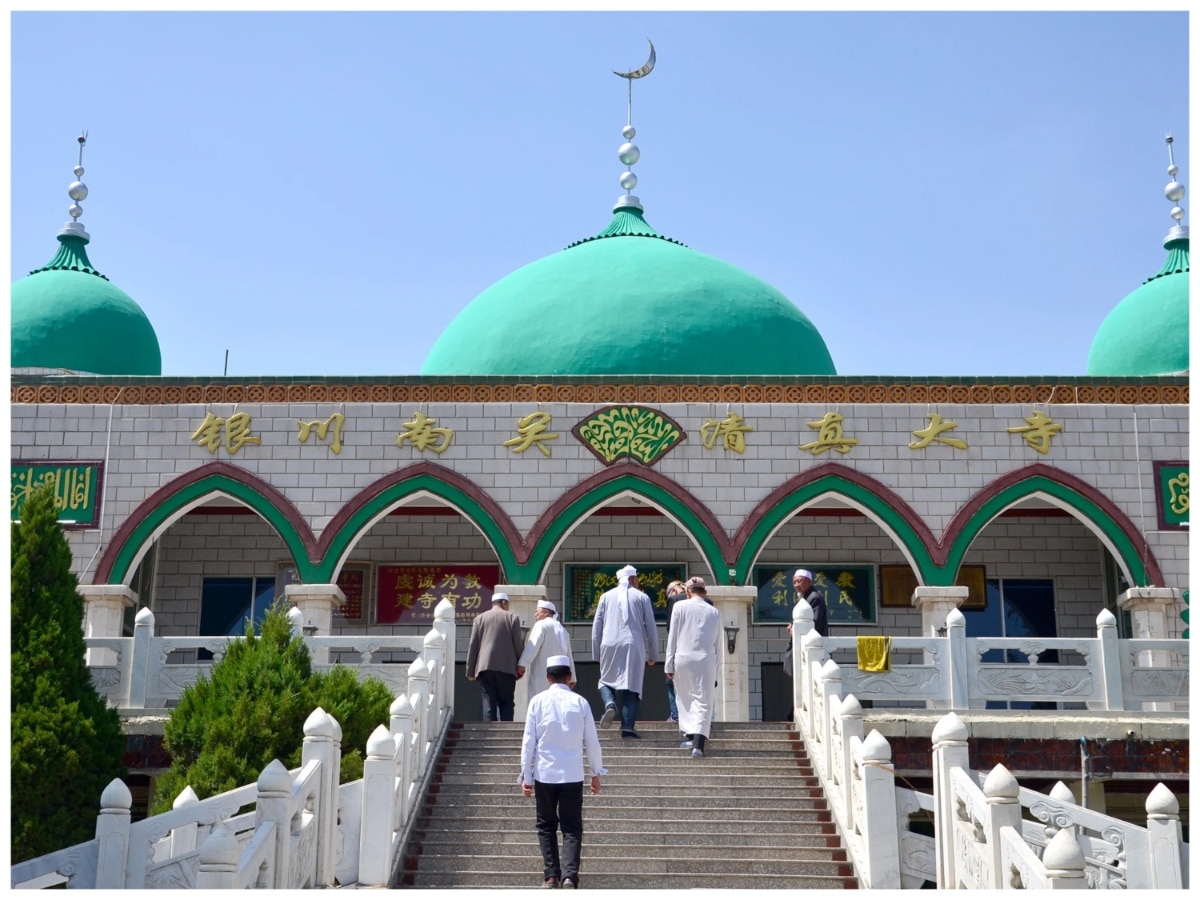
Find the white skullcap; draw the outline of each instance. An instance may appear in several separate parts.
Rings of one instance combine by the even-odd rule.
[[[498,592],[493,594],[492,599],[493,604],[501,602],[506,602],[510,600],[506,592]]]
[[[556,615],[557,611],[555,606],[552,602],[545,599],[539,599],[537,603],[537,608],[549,610],[552,613]]]
[[[630,565],[627,565],[616,573],[619,579],[626,579],[637,575],[637,569]]]
[[[559,667],[565,667],[570,668],[570,658],[564,655],[555,656],[549,657],[547,661],[547,669]]]
[[[807,579],[813,582],[813,575],[811,571],[804,569],[798,569],[794,574],[794,578],[798,577]]]

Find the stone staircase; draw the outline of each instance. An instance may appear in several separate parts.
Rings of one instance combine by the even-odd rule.
[[[580,878],[583,889],[796,888],[855,888],[859,886],[801,742],[786,723],[716,723],[702,760],[679,748],[680,736],[674,723],[639,723],[640,741],[622,740],[616,727],[600,730],[605,767],[609,770],[598,796],[584,796],[584,831]],[[396,888],[496,888],[541,887],[542,865],[535,832],[534,800],[523,797],[518,784],[522,723],[455,723],[408,847]]]

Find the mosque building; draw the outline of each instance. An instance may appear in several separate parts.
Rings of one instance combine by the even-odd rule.
[[[12,285],[12,517],[35,485],[54,481],[92,636],[131,634],[136,611],[152,610],[157,634],[184,637],[233,634],[286,593],[320,634],[422,634],[442,598],[455,602],[458,624],[467,625],[500,586],[529,626],[536,599],[550,598],[573,639],[581,692],[596,694],[589,628],[596,601],[624,564],[634,564],[665,625],[665,587],[672,579],[701,575],[723,616],[735,665],[720,689],[719,714],[730,720],[785,720],[792,698],[781,664],[790,644],[793,569],[810,568],[827,599],[832,634],[922,635],[944,629],[947,612],[960,604],[970,636],[1094,637],[1100,610],[1115,612],[1123,636],[1182,637],[1188,586],[1189,243],[1177,166],[1169,157],[1167,199],[1174,205],[1163,266],[1113,308],[1096,333],[1084,377],[895,377],[882,373],[839,374],[820,331],[791,300],[754,275],[655,230],[637,195],[635,128],[627,122],[618,156],[625,169],[612,215],[563,235],[565,249],[515,269],[470,302],[431,346],[419,375],[239,378],[163,376],[157,335],[141,307],[92,264],[82,218],[82,138],[67,224],[49,261]],[[643,718],[665,715],[663,679],[646,678]],[[476,693],[461,689],[457,713],[478,719]],[[1011,708],[1053,709],[1014,693]],[[148,754],[140,770],[162,767]]]

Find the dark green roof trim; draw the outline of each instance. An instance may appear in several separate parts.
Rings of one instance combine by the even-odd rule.
[[[94,268],[90,262],[85,249],[87,241],[75,235],[60,235],[58,239],[60,243],[59,250],[53,259],[43,267],[33,270],[28,274],[32,275],[47,271],[74,271],[97,276],[107,281],[107,277]]]
[[[1189,241],[1188,237],[1167,242],[1165,246],[1168,251],[1168,255],[1161,270],[1156,274],[1147,279],[1143,284],[1162,277],[1175,274],[1190,272]]]
[[[572,243],[566,249],[600,239],[612,237],[649,237],[686,247],[681,241],[660,235],[645,220],[641,211],[631,207],[617,207],[607,227],[597,234]]]

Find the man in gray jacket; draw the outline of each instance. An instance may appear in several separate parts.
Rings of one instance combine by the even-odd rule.
[[[506,593],[498,592],[492,596],[492,609],[473,619],[468,648],[466,675],[469,681],[478,681],[481,687],[484,721],[514,721],[516,681],[524,675],[524,667],[517,665],[522,650],[520,617],[509,611],[509,599]]]

